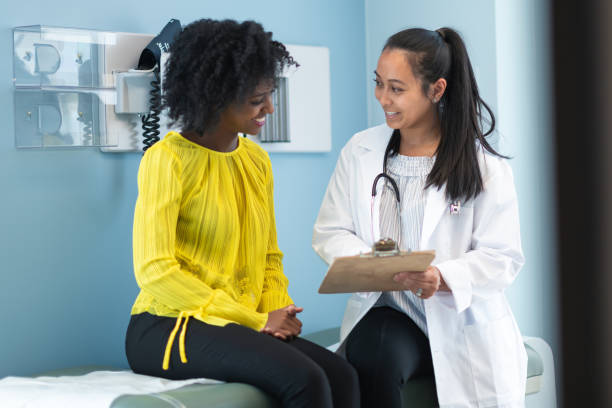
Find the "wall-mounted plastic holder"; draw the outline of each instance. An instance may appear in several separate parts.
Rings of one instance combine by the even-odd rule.
[[[101,146],[110,143],[104,136],[105,132],[99,117],[104,109],[104,105],[96,92],[51,91],[32,89],[17,89],[15,93],[15,127],[17,147],[30,148],[55,147]]]
[[[116,41],[112,33],[84,30],[41,26],[17,27],[13,29],[14,51],[13,63],[15,87],[43,87],[48,86],[97,88],[105,87],[113,88],[112,81],[104,77],[104,73],[101,69],[104,56],[104,49],[107,44],[111,45]]]
[[[116,146],[123,135],[117,133],[113,120],[122,120],[115,117],[114,106],[116,102],[115,77],[118,72],[128,71],[136,66],[141,51],[154,36],[145,34],[121,33],[37,25],[13,28],[13,55],[15,122],[15,144],[17,148]]]

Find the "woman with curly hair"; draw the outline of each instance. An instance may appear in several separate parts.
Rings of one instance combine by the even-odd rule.
[[[171,120],[182,131],[168,133],[165,138],[147,150],[141,162],[138,177],[139,192],[134,215],[133,248],[135,277],[141,290],[134,304],[126,338],[126,352],[129,363],[134,372],[172,379],[207,378],[251,384],[274,396],[286,407],[359,407],[359,390],[356,372],[346,361],[325,349],[298,337],[302,324],[296,315],[303,309],[295,306],[287,291],[288,283],[282,269],[282,254],[278,248],[274,216],[272,172],[269,157],[256,143],[239,137],[239,133],[257,134],[273,110],[271,99],[276,77],[284,67],[296,64],[283,45],[275,40],[256,22],[200,20],[185,27],[175,40],[164,78],[165,102]]]

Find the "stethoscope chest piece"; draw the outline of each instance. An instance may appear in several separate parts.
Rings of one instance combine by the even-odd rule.
[[[374,243],[372,247],[372,255],[381,257],[388,256],[393,256],[399,254],[399,248],[397,242],[391,238],[382,238]]]

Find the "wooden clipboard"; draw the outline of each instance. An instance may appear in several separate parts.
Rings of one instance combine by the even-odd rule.
[[[393,276],[398,272],[411,271],[424,271],[431,263],[435,257],[435,250],[400,252],[396,255],[386,256],[373,256],[372,253],[353,256],[336,258],[332,263],[319,289],[318,293],[345,293],[360,292],[405,290],[405,287],[393,280]]]

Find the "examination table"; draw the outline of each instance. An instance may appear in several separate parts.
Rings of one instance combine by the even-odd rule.
[[[138,395],[122,395],[112,403],[111,408],[263,408],[276,407],[281,408],[279,403],[274,399],[258,389],[250,385],[238,383],[226,383],[222,384],[194,384],[175,390],[156,394]],[[410,401],[410,407],[417,407],[430,408],[435,406],[435,384],[431,376],[414,379],[403,386],[404,401]],[[529,343],[526,337],[525,346],[528,356],[527,388],[526,392],[527,396],[540,392],[544,375],[554,375],[554,373],[544,373],[544,365],[541,355]],[[327,347],[337,342],[339,338],[339,328],[333,328],[303,336],[318,344]],[[85,366],[43,373],[47,376],[83,375],[96,370],[112,370],[112,368],[96,366]]]

